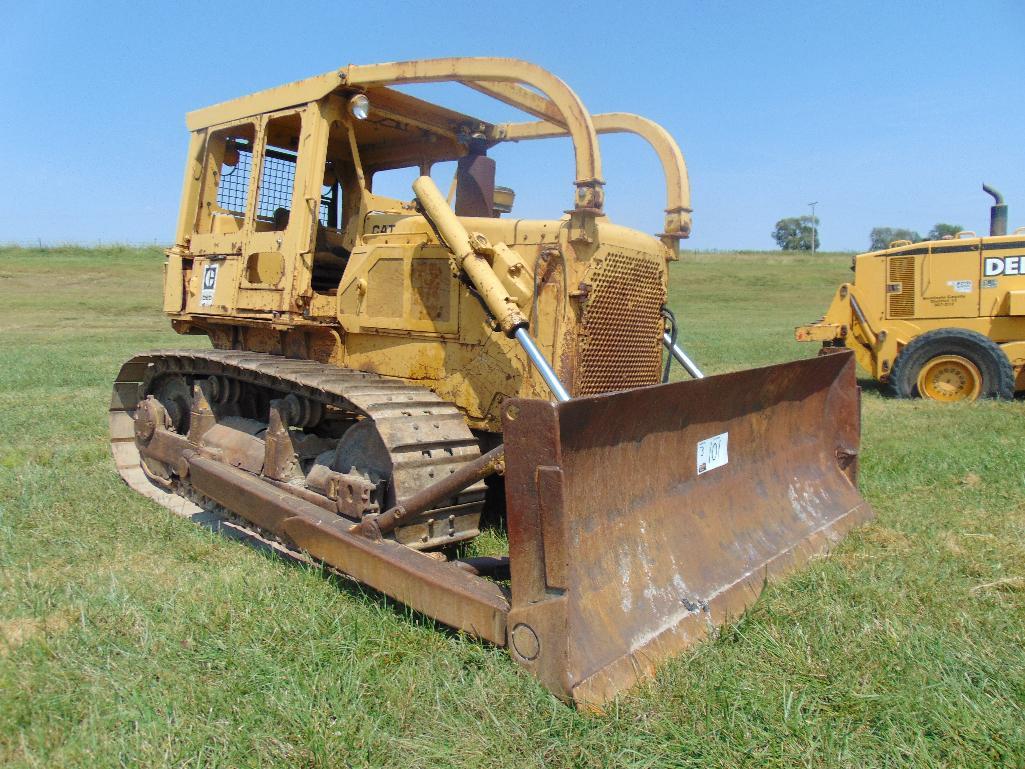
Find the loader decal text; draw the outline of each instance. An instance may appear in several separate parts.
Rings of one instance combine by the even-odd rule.
[[[1004,275],[1009,276],[1025,275],[1025,257],[1015,256],[1007,257],[988,257],[984,259],[984,276],[989,277]]]

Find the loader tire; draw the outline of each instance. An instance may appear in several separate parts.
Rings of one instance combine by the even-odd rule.
[[[899,354],[892,369],[890,380],[893,393],[898,398],[922,397],[943,402],[951,402],[984,398],[1013,399],[1015,381],[1013,368],[1005,353],[996,343],[979,333],[962,329],[939,329],[927,332],[913,339]]]

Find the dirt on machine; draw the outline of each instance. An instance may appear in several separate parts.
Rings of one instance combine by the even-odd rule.
[[[509,59],[453,58],[352,66],[188,114],[190,137],[175,245],[168,250],[162,304],[176,332],[209,337],[210,348],[144,352],[125,363],[115,382],[110,417],[113,454],[129,486],[183,516],[222,516],[260,536],[312,557],[451,627],[500,646],[561,699],[597,707],[755,601],[766,580],[797,568],[872,514],[857,490],[859,397],[851,354],[821,357],[706,378],[682,349],[667,298],[668,269],[692,224],[684,156],[667,130],[628,112],[591,115],[568,85],[536,65]],[[654,236],[613,224],[605,214],[599,133],[635,134],[656,152],[665,174],[664,231]],[[495,147],[569,136],[574,174],[565,212],[543,220],[510,217],[516,195],[496,183]],[[525,122],[490,123],[411,96],[409,85],[456,82],[527,113]],[[508,553],[473,556],[473,539],[496,520],[508,537]],[[407,196],[388,197],[382,188],[394,173],[412,182]],[[681,365],[691,378],[669,383],[670,365]]]
[[[999,192],[985,183],[982,190],[993,197],[988,237],[964,230],[949,238],[915,243],[905,240],[892,242],[887,249],[857,255],[853,261],[854,281],[840,285],[823,319],[795,329],[798,341],[821,342],[823,354],[850,348],[863,369],[901,398],[921,397],[942,402],[971,401],[980,398],[1008,399],[1025,389],[1025,226],[1007,235],[1007,205]]]

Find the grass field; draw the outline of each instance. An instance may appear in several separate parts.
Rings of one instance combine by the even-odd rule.
[[[175,336],[158,310],[161,257],[156,249],[0,249],[0,763],[4,767],[268,767],[806,766],[1025,766],[1025,402],[951,406],[889,400],[865,382],[862,488],[879,515],[831,554],[766,592],[753,609],[710,641],[664,666],[655,680],[624,695],[602,715],[583,715],[558,702],[514,664],[505,653],[434,626],[315,568],[296,566],[205,531],[136,495],[119,481],[107,452],[106,415],[111,380],[124,358],[151,347],[204,342]],[[815,353],[792,341],[792,327],[820,316],[835,285],[848,275],[849,255],[695,254],[674,267],[673,305],[682,322],[684,347],[712,373]]]

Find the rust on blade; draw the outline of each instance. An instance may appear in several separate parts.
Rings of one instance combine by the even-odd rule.
[[[508,625],[512,655],[560,696],[585,704],[600,704],[652,671],[658,662],[705,637],[727,617],[738,614],[756,599],[766,579],[790,572],[873,514],[854,486],[859,436],[858,394],[851,355],[837,355],[553,404],[530,400],[512,400],[504,408],[512,595]],[[708,458],[709,441],[719,442],[715,458]]]

